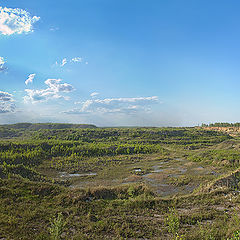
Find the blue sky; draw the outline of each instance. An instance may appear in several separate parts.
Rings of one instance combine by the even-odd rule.
[[[31,122],[57,122],[90,123],[102,126],[191,126],[203,123],[224,121],[233,122],[240,121],[239,101],[240,71],[240,28],[239,1],[214,1],[170,0],[166,1],[156,0],[104,0],[18,1],[9,0],[1,3],[0,7],[0,123]]]

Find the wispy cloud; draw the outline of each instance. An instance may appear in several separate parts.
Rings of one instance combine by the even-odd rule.
[[[82,62],[83,58],[81,57],[74,57],[76,58],[72,58],[71,61],[72,62],[76,62],[74,63],[78,62]]]
[[[91,97],[95,97],[100,94],[98,92],[94,92],[90,94]]]
[[[60,66],[63,67],[66,63],[67,65],[67,60],[68,59],[64,58],[61,63]]]
[[[60,79],[48,79],[44,82],[48,87],[45,89],[36,90],[32,89],[25,89],[25,92],[28,94],[22,98],[24,98],[24,102],[32,102],[30,103],[42,102],[47,101],[51,99],[59,99],[61,98],[66,100],[70,99],[62,94],[63,93],[68,93],[74,90],[74,87],[71,85],[67,83],[61,83],[62,80]]]
[[[22,9],[18,8],[14,8],[0,7],[0,32],[4,35],[20,34],[25,33],[32,32],[33,30],[33,24],[38,21],[41,18],[36,16],[31,17],[30,15],[31,14],[26,11]]]
[[[67,58],[63,58],[60,62],[56,61],[55,65],[61,67],[65,66],[68,62]]]
[[[82,63],[88,64],[88,62],[84,61],[84,58],[80,57],[75,57],[73,58],[69,58],[71,59],[65,58],[64,58],[60,61],[56,61],[55,65],[61,67],[63,67],[67,64]]]
[[[28,84],[33,82],[34,79],[36,74],[30,74],[28,77],[28,78],[25,82],[26,85],[28,85]]]
[[[52,28],[51,26],[49,30],[53,32],[58,31],[60,29],[57,27],[53,27],[52,25]]]
[[[158,102],[158,97],[156,96],[151,96],[153,97],[149,97],[127,98],[115,98],[95,99],[91,99],[84,101],[86,102],[78,103],[75,104],[82,104],[81,108],[77,108],[66,111],[63,113],[70,114],[76,114],[97,113],[125,113],[129,114],[132,113],[136,113],[140,111],[146,111],[150,110],[150,106],[154,103]]]
[[[14,112],[15,108],[15,104],[12,102],[14,102],[12,94],[11,94],[7,92],[0,91],[0,114],[3,113]]]
[[[5,59],[2,57],[0,57],[0,71],[2,71],[6,68],[4,66],[5,62]]]

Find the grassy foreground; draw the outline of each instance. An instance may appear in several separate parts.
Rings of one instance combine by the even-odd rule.
[[[224,133],[207,130],[191,128],[94,128],[90,129],[54,127],[49,126],[44,128],[21,125],[19,127],[1,126],[0,157],[0,239],[190,239],[240,239],[240,213],[239,209],[240,203],[239,185],[240,177],[239,163],[240,143],[237,137],[232,137]]]

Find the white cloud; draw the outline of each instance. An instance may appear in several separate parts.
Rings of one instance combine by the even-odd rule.
[[[34,79],[36,74],[30,74],[28,77],[28,78],[25,82],[26,85],[28,85],[28,84],[33,82]]]
[[[6,68],[4,66],[5,62],[5,59],[2,57],[0,57],[0,71],[2,71]]]
[[[60,30],[59,29],[59,27],[50,27],[50,29],[49,30],[53,32]]]
[[[6,62],[5,61],[3,57],[0,57],[0,65],[2,65]]]
[[[71,61],[72,62],[82,62],[83,58],[79,57],[74,57],[76,58],[72,58]]]
[[[25,91],[27,94],[28,95],[24,96],[24,102],[32,102],[30,103],[42,102],[47,101],[51,99],[58,99],[62,98],[63,99],[68,100],[70,99],[62,94],[63,93],[67,93],[73,91],[74,89],[72,85],[65,83],[61,83],[62,80],[60,79],[47,79],[45,82],[45,83],[48,87],[45,89],[36,90],[30,89],[25,89]]]
[[[3,113],[14,112],[15,108],[15,104],[13,102],[13,98],[12,94],[11,94],[7,92],[0,91],[0,114]]]
[[[0,101],[9,102],[13,101],[12,96],[13,95],[7,92],[0,91]]]
[[[67,59],[65,58],[64,58],[61,63],[60,66],[62,67],[67,63]]]
[[[49,86],[49,89],[53,90],[55,92],[70,92],[74,90],[73,86],[69,84],[65,83],[59,83],[63,80],[59,79],[49,79],[45,81],[45,84]]]
[[[33,24],[38,21],[41,18],[36,16],[31,17],[30,15],[31,14],[26,11],[22,9],[16,8],[12,8],[0,7],[0,32],[4,35],[20,34],[25,33],[32,32]]]
[[[73,63],[71,64],[78,63],[83,63],[83,58],[81,57],[75,57],[70,59],[64,58],[60,61],[61,62],[56,61],[55,65],[58,66],[62,67],[69,63]],[[85,64],[88,64],[88,62],[85,62]]]
[[[136,113],[140,111],[146,111],[150,110],[150,106],[153,104],[158,102],[158,97],[156,96],[151,96],[153,97],[149,97],[127,98],[117,98],[95,99],[89,99],[84,102],[80,103],[82,104],[81,108],[77,108],[67,111],[65,111],[65,113],[70,114],[74,114],[95,113],[125,113],[129,114],[132,113]]]
[[[91,97],[95,97],[100,94],[98,92],[94,92],[90,94]]]
[[[60,62],[56,61],[55,65],[58,66],[62,67],[68,63],[68,62],[67,58],[63,58]]]

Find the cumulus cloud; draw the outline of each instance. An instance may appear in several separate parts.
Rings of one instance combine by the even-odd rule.
[[[36,74],[30,74],[28,77],[28,78],[25,82],[26,85],[28,85],[28,84],[33,82],[34,79]]]
[[[18,8],[14,8],[0,7],[0,32],[4,35],[20,34],[25,33],[32,32],[33,24],[38,21],[41,18],[36,16],[31,17],[30,15],[31,14],[26,11],[22,9]]]
[[[13,101],[12,96],[13,95],[7,92],[0,91],[0,101],[9,102]]]
[[[63,93],[68,93],[74,90],[74,87],[71,85],[67,83],[61,83],[62,80],[60,79],[48,79],[44,82],[48,87],[45,89],[36,90],[32,89],[25,89],[25,91],[27,94],[28,95],[24,96],[24,102],[32,102],[30,103],[42,102],[47,101],[51,99],[57,99],[61,98],[66,100],[70,99],[62,94]]]
[[[59,83],[63,80],[59,79],[49,79],[45,81],[45,84],[49,86],[49,89],[53,90],[55,92],[70,92],[74,90],[73,86],[69,84],[65,83]]]
[[[7,92],[0,91],[0,114],[3,113],[14,112],[15,108],[15,104],[12,102],[14,102],[12,94],[11,94]]]
[[[136,113],[140,111],[145,111],[150,110],[150,106],[154,103],[158,102],[158,97],[156,96],[151,96],[153,97],[149,97],[127,98],[117,98],[95,99],[89,99],[84,102],[80,103],[82,104],[81,108],[77,108],[67,111],[64,113],[71,114],[94,113],[128,113],[128,114],[132,113]]]
[[[2,57],[0,57],[0,71],[2,71],[6,68],[4,66],[5,62],[5,59]]]

